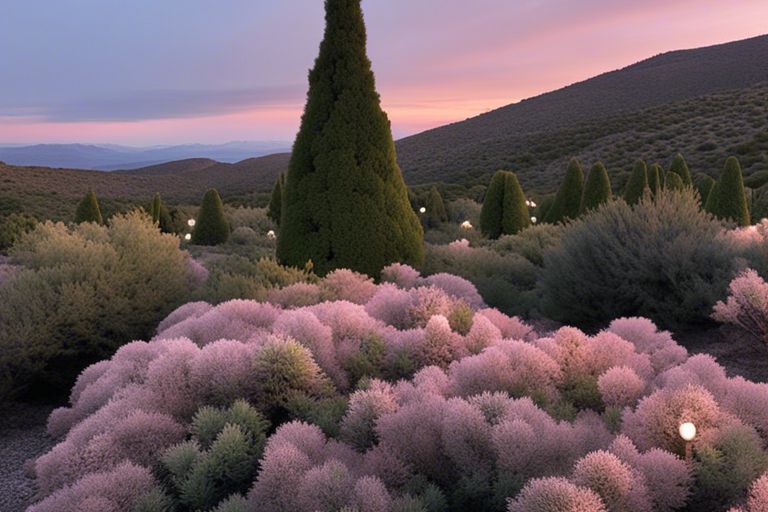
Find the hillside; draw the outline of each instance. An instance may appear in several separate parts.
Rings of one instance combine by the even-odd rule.
[[[485,183],[488,175],[498,168],[516,170],[527,187],[549,191],[555,188],[565,167],[563,162],[575,154],[587,161],[600,157],[616,172],[618,166],[629,167],[636,157],[666,161],[679,149],[688,158],[694,171],[715,172],[729,152],[737,152],[738,146],[750,144],[766,130],[768,79],[768,36],[703,48],[665,53],[630,66],[463,121],[429,131],[398,141],[398,155],[407,180],[412,184],[439,182]],[[752,156],[747,172],[767,169],[764,142],[758,147],[741,148]]]

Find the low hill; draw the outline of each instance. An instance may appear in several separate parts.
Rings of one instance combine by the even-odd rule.
[[[751,153],[754,139],[761,139],[766,128],[768,79],[768,35],[705,48],[668,52],[627,67],[460,122],[438,128],[400,140],[397,146],[399,159],[407,181],[412,184],[442,182],[484,183],[493,171],[503,168],[517,171],[526,187],[548,191],[556,187],[565,169],[564,161],[574,155],[590,162],[594,158],[604,159],[611,167],[629,167],[636,158],[667,161],[678,151],[683,152],[695,171],[716,172],[729,152],[737,152],[738,146],[747,145],[741,150]],[[748,166],[749,172],[767,169],[763,153]]]

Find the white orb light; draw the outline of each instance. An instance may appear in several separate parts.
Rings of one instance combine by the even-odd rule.
[[[473,227],[472,223],[468,220],[466,220],[460,224],[460,228],[468,230],[473,228]]]
[[[267,233],[267,238],[271,240],[275,239],[276,237],[275,231],[273,230],[269,230]]]
[[[188,233],[188,234],[185,235],[184,238],[186,241],[190,241],[192,237],[192,235]]]
[[[421,207],[419,210],[420,213],[422,214],[426,213],[427,209],[425,207]]]
[[[531,201],[530,203],[530,207],[535,208],[537,207],[537,204],[535,202]]]
[[[189,225],[187,226],[194,227],[196,224],[196,220],[194,219],[189,219],[187,223]]]
[[[684,422],[679,427],[679,433],[682,439],[688,442],[692,441],[696,436],[697,430],[694,424],[690,422]]]
[[[533,216],[535,217],[531,217],[531,219],[530,219],[533,224],[536,224],[537,222],[537,217]]]

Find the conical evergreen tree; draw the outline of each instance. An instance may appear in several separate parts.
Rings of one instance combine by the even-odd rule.
[[[223,204],[219,194],[216,189],[209,189],[204,196],[192,236],[191,242],[196,245],[205,245],[209,246],[216,245],[226,242],[230,233],[230,225],[225,216],[224,211]]]
[[[431,227],[435,227],[440,224],[446,222],[448,219],[447,211],[442,197],[437,188],[434,185],[430,190],[426,204],[426,216],[425,220],[427,225]]]
[[[647,164],[640,159],[635,165],[626,186],[624,193],[624,199],[628,204],[633,205],[639,202],[645,193],[649,190]]]
[[[597,208],[611,199],[612,194],[610,181],[607,170],[601,162],[597,162],[591,168],[585,184],[584,191],[580,207],[580,211],[582,214]]]
[[[664,174],[662,167],[658,163],[654,163],[648,170],[648,183],[649,187],[652,197],[656,197],[663,185],[662,178]]]
[[[75,215],[75,222],[79,224],[87,222],[94,222],[98,224],[103,224],[103,220],[98,200],[94,192],[90,190],[78,205]]]
[[[419,265],[423,259],[423,232],[419,219],[409,204],[407,190],[398,166],[388,118],[381,108],[370,61],[366,54],[366,34],[360,0],[326,0],[326,27],[318,58],[309,76],[309,92],[300,130],[295,141],[283,194],[281,225],[276,254],[282,263],[302,267],[311,259],[318,274],[323,275],[336,268],[347,268],[375,276],[389,263],[401,262]]]
[[[569,163],[565,178],[558,191],[553,202],[546,212],[543,221],[552,224],[565,221],[567,219],[574,219],[578,217],[584,188],[584,174],[580,163],[576,158],[572,158]]]
[[[664,188],[670,190],[680,190],[684,188],[684,184],[679,174],[671,171],[666,173],[665,179]]]
[[[480,228],[482,235],[495,240],[501,235],[514,234],[531,225],[530,215],[524,194],[515,173],[504,171],[497,171],[492,177],[481,209],[480,220]]]
[[[692,186],[692,177],[686,162],[682,154],[678,153],[674,158],[670,166],[669,172],[672,172],[678,174],[684,186]]]
[[[718,192],[717,205],[713,213],[719,218],[734,221],[740,226],[746,226],[750,225],[750,218],[743,181],[742,171],[738,159],[734,157],[729,157],[726,161],[725,166],[720,178]]]
[[[157,224],[161,232],[167,233],[171,233],[173,229],[173,222],[170,213],[167,208],[162,202],[160,194],[156,193],[153,199],[150,211],[153,223]]]
[[[704,206],[709,195],[716,181],[710,176],[704,173],[697,173],[694,179],[694,186],[697,191],[699,195],[700,205]]]
[[[716,215],[717,209],[718,211],[720,185],[719,181],[715,181],[711,188],[707,198],[704,204],[704,210],[709,213]]]
[[[285,180],[285,176],[282,172],[277,178],[274,184],[268,209],[267,216],[279,225],[281,220],[281,211],[283,191]]]
[[[161,199],[159,192],[153,197],[153,199],[150,212],[153,223],[158,224],[160,219]]]

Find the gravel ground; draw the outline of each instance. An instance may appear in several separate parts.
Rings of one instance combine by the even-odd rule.
[[[726,325],[714,328],[685,333],[673,334],[673,338],[680,344],[684,346],[692,353],[707,353],[716,358],[718,363],[724,367],[729,377],[740,375],[749,380],[757,382],[768,382],[768,346],[760,340],[741,330],[731,326]]]
[[[25,464],[28,460],[36,458],[52,447],[53,441],[45,432],[46,419],[54,407],[50,406],[19,404],[0,404],[0,512],[15,512],[24,510],[35,493],[34,483],[25,470]]]

